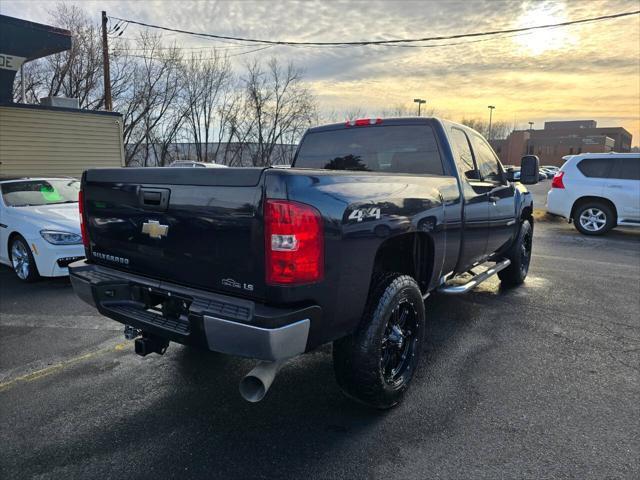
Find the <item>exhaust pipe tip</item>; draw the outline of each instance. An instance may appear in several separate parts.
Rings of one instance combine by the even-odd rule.
[[[284,359],[272,362],[260,362],[240,381],[239,390],[241,395],[245,400],[253,403],[257,403],[264,399],[272,384],[277,374],[284,362]]]
[[[269,388],[257,377],[251,375],[247,375],[241,380],[239,388],[241,396],[247,401],[254,403],[260,402],[265,396]]]

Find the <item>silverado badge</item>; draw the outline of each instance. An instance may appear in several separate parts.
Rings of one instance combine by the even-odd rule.
[[[159,239],[167,235],[169,226],[161,224],[157,221],[153,220],[149,220],[142,224],[142,233],[148,234],[152,238]]]

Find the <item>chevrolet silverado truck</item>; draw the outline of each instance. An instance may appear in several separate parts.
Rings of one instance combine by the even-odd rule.
[[[506,171],[485,139],[471,128],[435,118],[404,118],[400,119],[362,119],[308,129],[301,141],[291,168],[242,168],[208,169],[149,168],[94,169],[84,172],[79,202],[86,259],[70,265],[70,278],[76,293],[105,316],[125,324],[125,337],[134,339],[137,354],[164,353],[170,341],[260,361],[240,383],[241,396],[252,402],[263,399],[283,361],[332,341],[336,380],[347,396],[372,407],[386,409],[399,403],[418,366],[426,332],[424,299],[432,292],[461,295],[496,273],[504,285],[520,285],[527,275],[531,254],[533,229],[532,196],[522,184],[538,182],[538,158],[530,155],[522,158],[520,183],[513,183],[513,171]]]

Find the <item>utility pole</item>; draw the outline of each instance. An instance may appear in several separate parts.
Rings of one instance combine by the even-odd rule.
[[[425,103],[426,103],[426,101],[425,99],[415,98],[413,101],[418,104],[418,115],[420,118],[421,114],[421,105]]]
[[[107,26],[108,18],[105,11],[102,11],[102,38],[103,60],[104,88],[105,110],[110,111],[112,110],[112,101],[111,86],[110,75],[109,56],[108,47]]]
[[[26,103],[25,83],[24,72],[24,64],[22,64],[20,68],[21,88],[21,103]]]
[[[492,115],[493,109],[497,108],[496,107],[492,105],[487,106],[490,110],[490,115],[488,133],[488,140],[491,141],[492,120]]]

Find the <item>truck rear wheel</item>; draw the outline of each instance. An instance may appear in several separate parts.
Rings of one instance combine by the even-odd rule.
[[[391,408],[400,402],[410,383],[418,363],[425,336],[425,311],[422,296],[418,285],[412,277],[395,273],[381,276],[373,285],[361,324],[353,334],[334,342],[333,349],[334,368],[338,383],[347,396],[374,408],[383,409]]]
[[[522,223],[516,240],[504,256],[512,262],[509,266],[497,274],[504,285],[511,286],[516,286],[522,284],[527,276],[532,252],[533,229],[531,223],[525,219]]]

